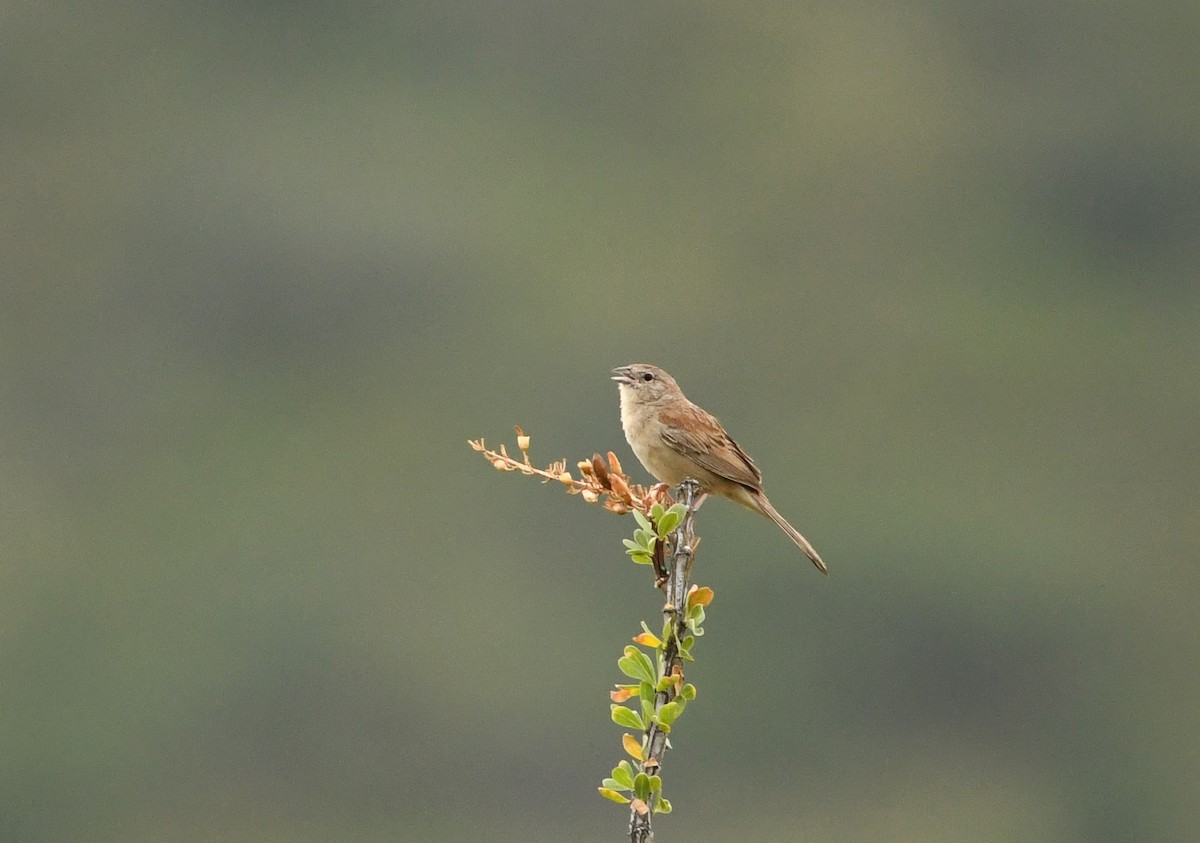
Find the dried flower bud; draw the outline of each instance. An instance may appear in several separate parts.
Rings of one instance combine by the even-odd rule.
[[[612,472],[619,474],[624,474],[620,463],[614,452],[610,451],[607,454],[609,466]]]
[[[577,468],[583,476],[588,477],[594,476],[591,462],[586,460],[580,460],[577,464]]]
[[[599,494],[591,489],[585,489],[581,491],[582,498],[589,503],[596,503],[599,499]]]
[[[502,471],[507,469],[507,464],[505,460],[501,458],[497,457],[492,462],[493,466],[498,470]]]
[[[610,486],[614,493],[624,499],[631,499],[631,492],[625,480],[619,475],[609,475]]]
[[[591,465],[595,476],[598,482],[607,489],[612,488],[609,478],[609,473],[602,459],[599,454],[595,454],[592,459]]]
[[[530,443],[530,436],[528,435],[521,434],[517,436],[517,442],[519,449],[523,452],[529,451]]]
[[[565,485],[570,486],[573,484],[573,479],[570,473],[564,470],[558,476],[559,481]]]

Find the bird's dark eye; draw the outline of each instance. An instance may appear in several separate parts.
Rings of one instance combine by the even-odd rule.
[[[641,380],[648,383],[654,380],[654,376],[651,372],[646,372],[641,375]]]

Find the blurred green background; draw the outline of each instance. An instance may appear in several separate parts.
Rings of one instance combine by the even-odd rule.
[[[646,481],[621,436],[610,368],[637,360],[662,364],[757,457],[774,504],[813,541],[833,570],[825,580],[764,520],[719,500],[701,511],[697,579],[717,591],[691,678],[701,693],[679,725],[664,774],[676,812],[656,823],[660,841],[1192,841],[1200,838],[1200,571],[1200,61],[1200,4],[1163,2],[667,3],[11,3],[0,7],[0,251],[0,576],[0,839],[5,843],[622,839],[627,815],[594,792],[621,752],[607,697],[620,649],[661,603],[620,545],[633,523],[484,463],[465,440],[509,441],[522,423],[541,462],[613,449]]]

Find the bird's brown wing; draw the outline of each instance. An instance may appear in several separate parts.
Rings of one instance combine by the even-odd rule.
[[[694,405],[661,410],[661,419],[664,424],[662,438],[669,446],[696,461],[699,465],[717,475],[754,489],[761,489],[762,475],[753,461],[727,433],[714,416]]]

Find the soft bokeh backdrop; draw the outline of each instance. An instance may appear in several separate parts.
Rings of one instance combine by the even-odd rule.
[[[773,501],[819,548],[833,571],[826,581],[766,522],[720,501],[701,512],[698,578],[717,592],[692,674],[701,694],[682,721],[664,773],[677,812],[657,823],[662,841],[1189,841],[1200,839],[1200,570],[1200,4],[1164,2],[664,3],[261,2],[143,3],[0,5],[0,578],[0,842],[620,840],[626,816],[594,791],[621,752],[606,697],[620,649],[660,602],[619,544],[632,524],[516,475],[498,475],[465,446],[468,436],[508,442],[522,423],[541,461],[615,448],[636,469],[620,433],[610,367],[641,359],[664,365],[762,464]]]

